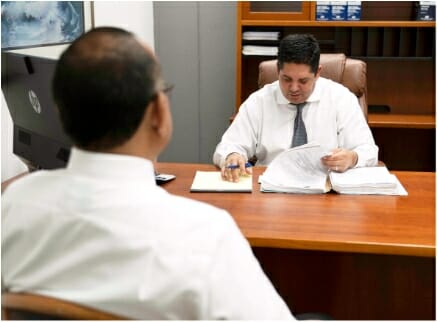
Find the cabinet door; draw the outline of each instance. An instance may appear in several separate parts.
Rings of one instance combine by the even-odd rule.
[[[240,3],[242,11],[242,19],[251,20],[311,20],[311,12],[315,9],[312,9],[313,6],[310,1],[246,1]]]

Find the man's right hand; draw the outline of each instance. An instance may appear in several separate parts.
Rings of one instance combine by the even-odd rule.
[[[226,157],[224,165],[221,169],[221,175],[223,180],[233,182],[239,182],[240,175],[248,175],[252,174],[252,169],[245,167],[246,162],[245,158],[241,155],[237,153],[231,153]],[[235,168],[230,168],[230,166],[238,166]]]

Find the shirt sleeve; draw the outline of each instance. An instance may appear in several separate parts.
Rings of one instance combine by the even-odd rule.
[[[256,132],[256,100],[253,96],[248,98],[248,100],[242,104],[233,122],[232,123],[223,135],[221,141],[217,146],[213,156],[213,163],[219,167],[222,167],[227,156],[231,153],[235,152],[241,154],[246,160],[254,155],[256,150]]]
[[[378,161],[378,148],[375,144],[372,134],[357,99],[355,95],[351,93],[347,93],[348,94],[342,101],[344,103],[339,105],[338,118],[338,135],[339,147],[355,151],[358,156],[356,167],[376,166]]]
[[[225,230],[219,243],[212,261],[207,284],[209,288],[208,304],[208,319],[250,320],[292,320],[294,319],[283,299],[279,295],[263,271],[259,263],[253,253],[251,247],[238,228],[230,215]]]

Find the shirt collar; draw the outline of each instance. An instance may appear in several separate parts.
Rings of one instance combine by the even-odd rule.
[[[136,181],[140,180],[143,182],[155,184],[154,164],[149,160],[139,157],[126,155],[86,151],[73,146],[67,166],[68,171],[80,172],[82,174],[107,180],[128,181]]]
[[[320,82],[321,77],[318,77],[320,78],[316,81],[315,86],[313,91],[306,101],[307,102],[315,102],[320,100],[321,90],[321,86],[319,80]],[[276,83],[275,99],[277,104],[280,105],[286,105],[290,104],[286,97],[283,95],[279,85],[279,80],[277,80]]]

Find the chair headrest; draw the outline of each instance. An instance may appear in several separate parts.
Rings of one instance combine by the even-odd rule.
[[[346,58],[345,54],[321,54],[320,56],[321,74],[322,77],[327,78],[339,83],[343,83],[343,76],[345,68]]]

